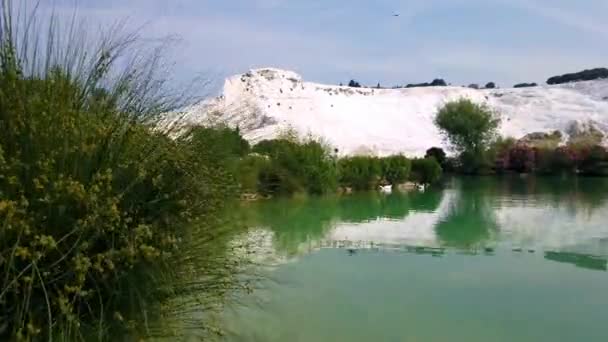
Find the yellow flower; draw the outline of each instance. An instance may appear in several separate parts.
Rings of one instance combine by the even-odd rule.
[[[2,212],[8,208],[9,208],[10,204],[10,202],[5,200],[1,200],[3,201],[0,201],[0,212]]]
[[[67,314],[71,312],[71,307],[69,301],[65,296],[62,295],[61,294],[57,300],[57,303],[62,314]]]
[[[19,247],[16,248],[15,253],[16,256],[21,258],[21,259],[25,260],[30,257],[31,257],[31,254],[28,248],[19,246]]]
[[[119,321],[124,321],[124,319],[120,312],[116,311],[115,313],[114,311],[114,318]]]
[[[115,266],[113,262],[113,261],[108,258],[104,261],[106,261],[107,268],[110,270],[114,270]]]
[[[161,185],[162,179],[162,174],[160,174],[156,176],[152,179],[152,183],[156,188],[160,183]]]
[[[40,190],[44,189],[44,186],[43,186],[41,181],[37,178],[36,177],[33,181],[34,186],[36,190]]]
[[[49,249],[55,249],[57,246],[55,239],[51,236],[47,235],[42,235],[36,237],[40,246],[45,247]]]
[[[30,335],[37,335],[39,334],[41,330],[35,326],[32,322],[31,322],[27,324],[27,329]]]

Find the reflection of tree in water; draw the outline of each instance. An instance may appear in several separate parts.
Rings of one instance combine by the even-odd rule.
[[[396,193],[385,195],[375,193],[359,194],[341,198],[339,204],[339,217],[340,221],[345,222],[359,223],[372,221],[380,218],[400,220],[406,217],[412,211],[424,211],[418,208],[423,207],[430,211],[436,210],[441,200],[442,195],[442,191],[434,191],[426,194],[420,194],[415,192],[409,193]]]
[[[355,223],[368,222],[374,220],[381,216],[383,205],[383,196],[376,193],[365,193],[361,194],[356,194],[349,196],[342,197],[339,202],[338,207],[335,213],[341,222],[348,222]]]
[[[604,178],[586,177],[531,177],[507,176],[498,178],[498,188],[502,196],[506,196],[518,198],[527,201],[534,201],[547,203],[555,206],[566,205],[571,211],[586,210],[590,213],[599,208],[605,205],[608,199],[608,179]]]
[[[476,178],[474,179],[464,179],[457,183],[458,193],[457,197],[451,202],[446,216],[441,219],[435,226],[436,233],[441,243],[446,246],[458,248],[469,249],[475,247],[480,247],[483,243],[491,238],[493,232],[498,231],[498,225],[496,221],[491,203],[491,199],[495,190],[495,184],[488,178]]]
[[[408,214],[411,209],[411,198],[407,194],[393,193],[393,194],[382,196],[381,201],[380,200],[381,206],[380,211],[378,217],[397,220],[405,218]]]
[[[604,206],[608,199],[608,179],[604,178],[579,178],[574,184],[576,201],[584,206],[591,212]]]
[[[545,259],[554,261],[562,263],[567,263],[575,265],[576,267],[593,270],[597,270],[604,271],[608,270],[608,261],[605,259],[600,257],[589,255],[576,253],[562,252],[545,252]]]
[[[592,211],[605,205],[608,197],[608,179],[567,179],[544,177],[515,177],[470,177],[456,178],[447,192],[440,189],[430,189],[425,192],[396,193],[389,195],[374,193],[362,193],[340,197],[311,197],[304,199],[279,199],[246,204],[244,220],[247,227],[267,227],[274,233],[275,245],[282,253],[295,254],[303,243],[322,241],[338,222],[359,223],[374,221],[381,218],[400,220],[411,214],[436,212],[441,204],[444,196],[449,193],[455,195],[441,220],[435,226],[435,231],[439,240],[444,246],[466,249],[485,247],[499,229],[494,212],[494,208],[506,207],[547,206],[563,206],[574,211],[587,210]]]
[[[331,196],[298,200],[292,199],[278,199],[270,201],[250,204],[245,210],[247,216],[246,223],[249,227],[258,227],[269,228],[274,234],[275,247],[280,251],[290,254],[296,254],[300,245],[308,241],[320,240],[332,228],[337,216],[338,199]]]
[[[506,176],[504,177],[465,177],[457,179],[453,182],[458,194],[452,203],[447,215],[436,225],[435,230],[441,242],[447,246],[462,248],[478,247],[491,238],[493,232],[499,228],[494,215],[494,208],[506,207],[534,206],[566,207],[572,214],[584,210],[590,214],[594,211],[604,207],[608,199],[608,179],[575,177],[568,178],[552,177],[532,177]]]
[[[298,254],[298,249],[303,243],[322,240],[338,222],[360,223],[373,221],[381,218],[385,218],[398,220],[406,217],[410,211],[435,211],[441,202],[442,192],[438,190],[424,193],[412,193],[383,195],[376,193],[364,193],[341,197],[312,197],[300,200],[294,199],[278,199],[255,203],[248,203],[242,206],[240,221],[248,227],[268,227],[274,234],[275,247],[281,251],[290,254]]]
[[[410,209],[415,212],[436,212],[440,205],[443,198],[444,190],[432,188],[427,191],[423,192],[412,192],[407,194],[408,197],[411,204]]]

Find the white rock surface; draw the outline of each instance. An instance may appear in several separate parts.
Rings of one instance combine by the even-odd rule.
[[[409,156],[421,156],[431,146],[446,146],[433,122],[433,118],[438,108],[448,101],[465,97],[477,102],[486,103],[501,114],[502,120],[500,131],[502,135],[520,138],[529,133],[559,130],[565,133],[575,123],[580,127],[591,127],[608,133],[608,80],[589,81],[553,86],[542,86],[531,88],[478,90],[460,87],[435,87],[400,89],[353,88],[343,86],[335,86],[306,82],[295,72],[267,68],[253,70],[245,74],[226,79],[222,95],[218,98],[206,100],[188,109],[180,118],[180,124],[199,124],[222,123],[239,127],[245,138],[254,143],[263,139],[270,139],[290,129],[301,135],[311,134],[324,139],[339,150],[341,155],[361,154],[366,153],[380,155],[402,153]]]

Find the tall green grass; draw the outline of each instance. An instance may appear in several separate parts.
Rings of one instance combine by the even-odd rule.
[[[356,190],[369,190],[375,188],[379,183],[382,176],[382,164],[380,158],[365,156],[355,156],[342,158],[338,162],[339,167],[340,183],[343,186],[351,187]]]
[[[162,46],[145,47],[136,34],[121,34],[118,26],[99,34],[89,35],[73,20],[64,21],[61,17],[41,18],[37,12],[3,0],[0,24],[0,340],[107,339],[115,324],[126,328],[132,315],[149,316],[148,298],[165,299],[189,286],[173,287],[162,278],[173,278],[174,273],[189,274],[211,294],[217,276],[231,277],[225,244],[212,244],[226,234],[214,228],[224,202],[237,194],[226,169],[209,164],[210,156],[197,148],[197,140],[187,134],[174,141],[153,129],[160,115],[183,107],[188,100],[169,90],[161,56]],[[198,239],[207,251],[199,254],[207,262],[198,261],[204,269],[195,273],[176,266],[192,267],[179,252],[193,225],[197,227]]]
[[[331,153],[331,149],[324,143],[309,137],[305,139],[289,138],[262,141],[254,146],[252,151],[268,158],[267,163],[260,163],[258,182],[259,191],[264,194],[277,194],[282,195],[298,193],[325,194],[335,191],[337,187],[337,174],[336,159]]]

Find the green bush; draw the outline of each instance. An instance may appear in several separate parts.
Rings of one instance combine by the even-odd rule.
[[[331,155],[330,148],[314,140],[308,140],[303,145],[301,152],[301,163],[300,168],[304,178],[306,187],[309,193],[314,194],[321,194],[334,192],[337,187],[337,170],[335,158]]]
[[[271,157],[273,157],[279,154],[287,153],[291,149],[293,149],[296,144],[294,141],[286,139],[275,139],[271,140],[263,140],[256,144],[252,148],[252,152]]]
[[[269,158],[269,163],[264,163],[259,171],[258,179],[259,185],[259,192],[266,195],[279,194],[285,195],[305,191],[304,185],[300,175],[298,156],[299,148],[296,142],[285,139],[278,139],[274,140],[265,140],[253,146],[253,152],[258,153]]]
[[[405,157],[401,155],[397,155],[386,157],[381,159],[382,178],[392,185],[397,185],[404,182],[408,180],[411,170],[411,164],[410,160]]]
[[[356,156],[352,157],[347,157],[339,160],[338,164],[340,184],[343,186],[350,187],[356,190],[369,190],[376,187],[381,176],[382,170],[382,166],[380,161],[377,157],[361,156]]]
[[[508,154],[509,150],[515,146],[517,142],[515,138],[509,137],[499,137],[489,145],[488,150],[488,155],[490,159],[495,159]]]
[[[197,126],[190,129],[188,135],[191,139],[197,150],[203,151],[206,156],[216,161],[228,161],[232,159],[243,157],[249,153],[250,149],[249,143],[240,135],[239,129],[232,129],[228,127],[209,127]]]
[[[292,194],[298,192],[306,192],[312,194],[322,194],[335,191],[337,186],[337,172],[335,159],[330,152],[330,148],[318,141],[307,139],[303,141],[295,141],[284,139],[262,141],[253,147],[254,152],[267,156],[270,161],[261,170],[259,176],[260,193],[269,194]]]
[[[163,267],[170,269],[169,261],[178,250],[186,228],[195,220],[211,221],[218,215],[224,201],[237,193],[225,169],[207,164],[213,157],[200,150],[196,132],[172,140],[151,129],[159,115],[184,106],[182,102],[170,100],[171,94],[163,92],[164,80],[156,78],[155,67],[159,63],[157,54],[146,56],[131,50],[136,39],[131,36],[114,42],[110,37],[101,37],[98,48],[91,50],[80,46],[56,47],[51,40],[44,49],[30,39],[36,32],[27,31],[19,38],[4,2],[0,28],[0,227],[0,340],[41,340],[56,336],[69,340],[84,339],[85,331],[96,330],[95,337],[103,336],[110,322],[122,321],[124,303],[137,303],[143,312],[147,295],[158,294],[160,287],[157,271]],[[201,230],[212,241],[218,233],[211,228]],[[114,64],[120,60],[133,68],[119,70]],[[133,61],[125,60],[124,52],[136,55]],[[52,27],[43,35],[58,36]],[[47,55],[38,58],[34,53],[44,51]]]
[[[537,149],[524,144],[520,144],[514,146],[509,150],[507,155],[508,161],[508,169],[520,173],[527,173],[535,171],[537,168],[537,157],[538,153]]]
[[[301,192],[304,192],[304,187],[296,176],[292,174],[275,159],[271,159],[270,163],[262,165],[258,175],[258,191],[264,195],[289,195]]]
[[[256,193],[258,192],[267,193],[270,192],[266,190],[262,191],[260,181],[262,170],[269,170],[271,161],[268,157],[256,154],[251,154],[240,159],[237,168],[237,179],[243,193]]]
[[[479,153],[475,153],[470,151],[463,151],[458,157],[458,162],[457,171],[464,174],[471,174],[484,175],[491,174],[495,165],[494,161],[493,161],[489,152],[487,151],[483,151]]]
[[[241,137],[238,129],[233,129],[226,127],[207,127],[197,126],[190,129],[180,138],[182,142],[187,143],[189,149],[195,151],[196,155],[206,167],[223,171],[225,178],[230,180],[231,188],[235,188],[239,185],[244,186],[238,182],[247,176],[243,173],[249,170],[241,170],[240,167],[244,165],[241,161],[247,154],[250,150],[249,143]]]
[[[505,156],[502,163],[497,164],[497,171],[511,171],[522,173],[535,172],[541,174],[573,174],[578,173],[582,175],[595,176],[603,176],[608,175],[608,153],[604,147],[599,145],[582,147],[570,145],[556,148],[542,148],[532,147],[526,144],[520,144],[510,147]]]
[[[608,176],[608,153],[604,147],[599,145],[588,147],[581,151],[581,155],[579,165],[578,167],[581,174],[585,175],[594,176]]]
[[[537,149],[535,157],[536,160],[535,171],[541,174],[554,174],[575,173],[576,169],[576,157],[573,151],[565,147],[561,147],[556,149]]]
[[[437,161],[433,158],[426,158],[422,159],[412,159],[412,179],[419,183],[426,184],[431,184],[436,182],[440,179],[442,175],[442,171],[441,167]]]

